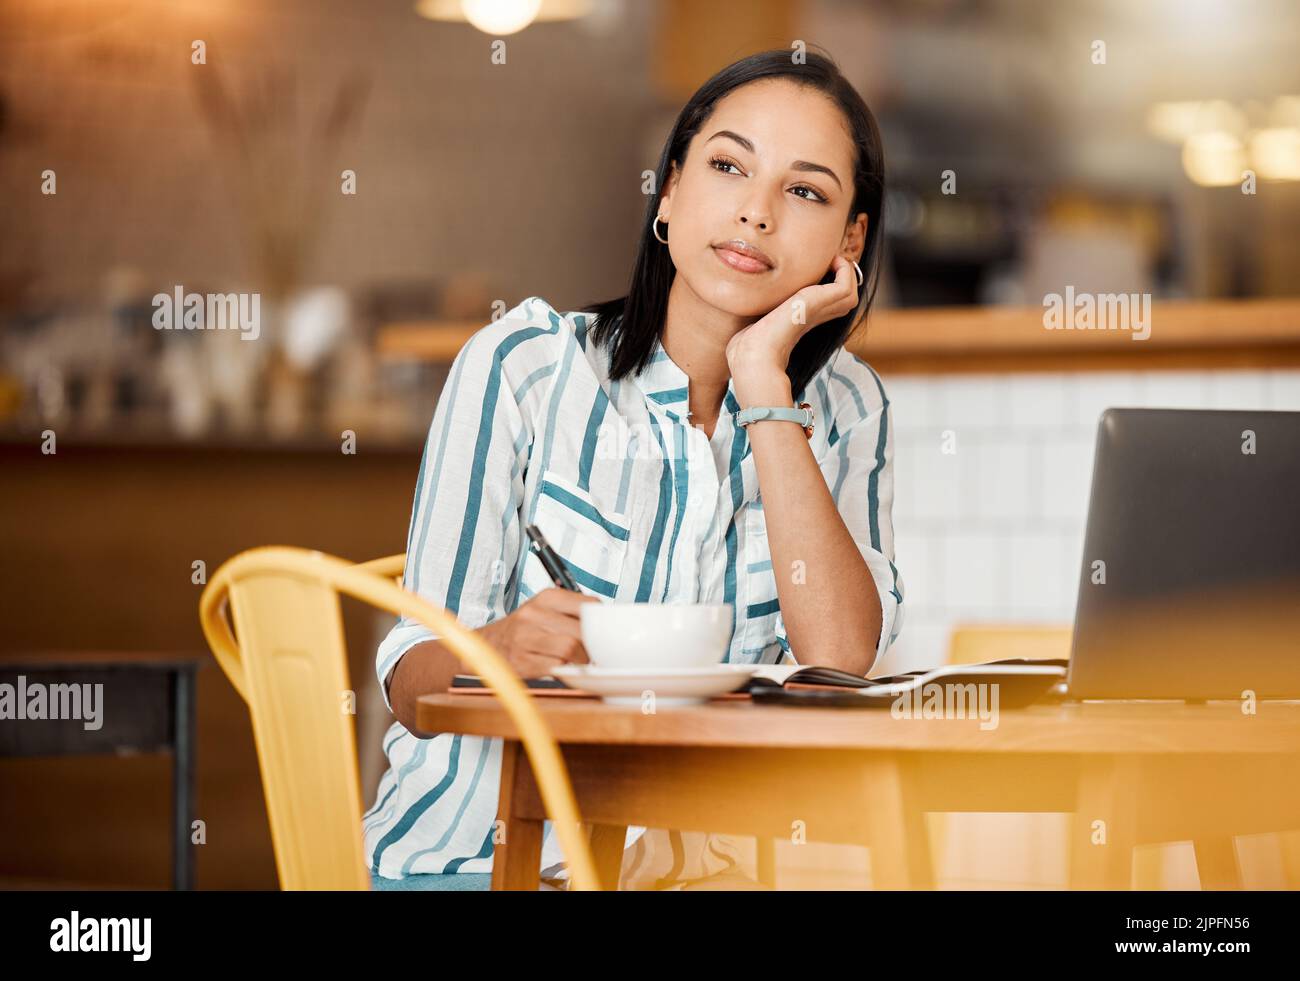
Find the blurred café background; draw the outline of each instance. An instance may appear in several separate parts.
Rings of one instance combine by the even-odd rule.
[[[474,4],[476,26],[453,0],[0,0],[0,652],[91,651],[198,654],[195,810],[208,832],[195,857],[199,888],[275,888],[275,869],[245,706],[206,654],[196,609],[204,577],[237,551],[262,544],[301,544],[357,561],[403,550],[421,447],[449,362],[472,331],[531,294],[567,311],[624,292],[645,207],[642,184],[682,103],[714,71],[752,51],[807,42],[833,55],[882,124],[890,182],[879,306],[852,346],[883,375],[897,428],[894,517],[907,609],[905,627],[880,674],[943,662],[953,626],[973,623],[1068,624],[1073,616],[1096,417],[1108,405],[1300,409],[1300,7],[1288,0],[1080,0],[1066,4],[1024,0],[549,0]],[[164,888],[169,882],[170,763],[145,753],[116,759],[0,759],[0,881]],[[949,835],[937,869],[943,886],[1059,887],[1066,877],[1062,825],[1050,816],[975,815]],[[390,721],[375,688],[373,652],[389,623],[345,602],[366,805],[384,764],[379,738]],[[1066,288],[1152,296],[1151,336],[1043,331],[1043,297]],[[250,344],[233,331],[154,330],[152,297],[176,292],[258,294],[261,336]],[[812,845],[778,856],[784,886],[812,867],[852,888],[870,881],[866,849]],[[1273,887],[1284,842],[1237,843],[1249,886]],[[1196,888],[1187,842],[1148,858],[1160,884]],[[994,856],[960,844],[992,826],[1006,846]]]

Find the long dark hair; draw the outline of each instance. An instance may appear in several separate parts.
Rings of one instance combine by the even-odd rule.
[[[882,139],[872,112],[829,56],[808,50],[803,63],[796,63],[791,50],[775,49],[754,54],[727,66],[703,84],[682,109],[665,144],[656,171],[655,194],[650,195],[628,292],[624,297],[588,305],[581,310],[596,315],[588,336],[610,349],[610,378],[620,379],[647,366],[664,327],[670,287],[677,272],[666,247],[654,237],[652,223],[658,212],[660,193],[668,181],[673,162],[683,168],[690,141],[709,119],[720,99],[741,86],[766,78],[787,78],[827,94],[843,111],[856,149],[853,174],[854,196],[848,220],[865,211],[869,217],[864,252],[859,262],[864,279],[857,307],[843,316],[813,327],[794,346],[787,370],[797,400],[808,383],[847,340],[859,318],[865,320],[876,294],[882,236],[885,181]],[[834,281],[829,270],[821,283]]]

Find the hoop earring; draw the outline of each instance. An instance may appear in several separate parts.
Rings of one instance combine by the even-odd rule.
[[[858,288],[861,288],[864,279],[862,271],[856,260],[850,260],[852,263],[855,269],[857,277]]]
[[[663,244],[667,245],[668,241],[666,237],[661,238],[659,234],[658,223],[662,221],[662,217],[657,215],[652,224],[652,228],[655,238]],[[664,222],[666,229],[668,225],[668,222]]]

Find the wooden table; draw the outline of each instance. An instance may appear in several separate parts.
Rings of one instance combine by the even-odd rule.
[[[98,728],[86,728],[85,718],[6,719],[0,722],[0,758],[169,752],[172,756],[172,879],[174,890],[192,889],[194,864],[190,824],[194,808],[195,671],[208,660],[207,656],[142,652],[50,652],[36,654],[0,654],[0,684],[18,686],[103,685]]]
[[[923,814],[927,811],[1072,811],[1070,883],[1073,888],[1129,888],[1134,845],[1194,839],[1203,888],[1228,888],[1239,882],[1231,835],[1300,829],[1300,702],[1264,702],[1249,716],[1235,702],[1188,704],[1179,702],[1067,703],[1001,711],[996,728],[982,729],[979,719],[895,719],[887,709],[831,709],[760,705],[738,696],[644,715],[639,707],[610,706],[594,698],[535,698],[535,702],[561,747],[603,884],[617,886],[627,825],[694,830],[777,839],[802,826],[807,840],[865,845],[870,847],[875,888],[931,888],[933,877]],[[493,889],[537,890],[544,810],[516,729],[494,695],[437,694],[420,697],[416,722],[422,732],[455,732],[505,739],[498,813],[507,833],[494,854]]]

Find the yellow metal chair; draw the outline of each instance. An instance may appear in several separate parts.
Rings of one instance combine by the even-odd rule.
[[[518,675],[482,637],[460,624],[453,615],[399,586],[394,580],[402,575],[405,556],[397,555],[355,565],[324,553],[289,547],[267,547],[245,551],[220,566],[199,600],[201,624],[218,663],[249,707],[280,881],[282,889],[369,889],[371,877],[364,860],[358,765],[339,594],[346,594],[424,624],[493,690],[515,722],[567,862],[572,889],[599,889],[592,853],[582,830],[573,791],[560,751]]]
[[[976,664],[1015,658],[1035,660],[1069,659],[1072,631],[1071,626],[979,624],[955,626],[951,635],[948,653],[948,664]]]
[[[1068,659],[1071,646],[1072,627],[1047,625],[1036,626],[987,624],[955,625],[950,636],[947,664],[977,664],[1014,658],[1035,660]],[[950,827],[949,813],[933,812],[924,816],[930,840],[931,853],[936,859],[942,854]]]

